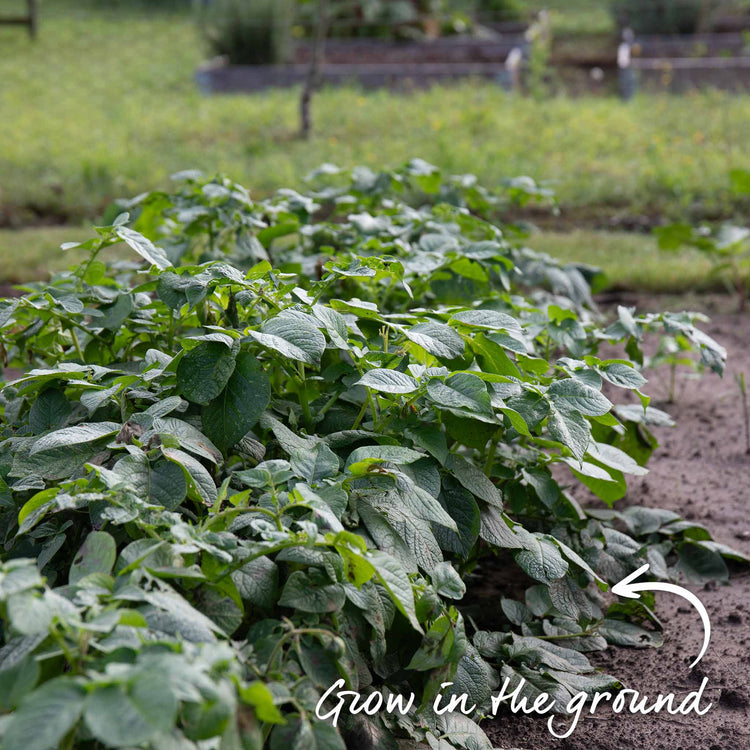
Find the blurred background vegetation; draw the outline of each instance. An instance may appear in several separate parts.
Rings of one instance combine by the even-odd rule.
[[[114,199],[166,184],[171,173],[188,168],[227,173],[259,195],[299,183],[304,174],[321,163],[395,165],[417,155],[453,173],[473,172],[490,185],[508,176],[529,175],[556,190],[562,212],[550,228],[572,233],[538,240],[543,247],[605,266],[617,284],[673,287],[701,277],[702,267],[685,254],[685,269],[667,272],[675,257],[652,261],[653,239],[621,232],[669,221],[746,217],[749,199],[731,189],[729,169],[750,164],[750,97],[713,91],[677,97],[640,94],[630,103],[608,96],[526,98],[510,96],[494,84],[475,82],[411,92],[367,91],[354,87],[326,88],[315,97],[315,132],[309,141],[297,140],[299,90],[275,90],[243,96],[201,96],[193,76],[198,66],[215,53],[249,55],[243,63],[285,58],[290,41],[310,33],[316,3],[300,9],[290,0],[43,0],[39,38],[33,42],[18,28],[0,26],[0,281],[35,277],[66,261],[54,250],[58,242],[87,236],[86,222],[101,220]],[[355,3],[376,22],[365,27],[369,35],[446,34],[495,23],[522,24],[546,7],[556,37],[616,35],[624,4],[607,0],[426,0],[394,17],[396,3],[376,0]],[[649,6],[663,8],[649,22],[675,25],[695,12],[696,25],[710,23],[720,5],[705,0],[658,0]],[[249,33],[261,33],[254,45],[245,44],[240,21],[245,9],[253,9]],[[747,13],[750,0],[733,0],[720,6],[724,16]],[[24,0],[0,0],[0,16],[24,10]],[[333,24],[331,33],[362,34],[365,28]],[[423,18],[438,18],[437,31]],[[669,8],[680,7],[679,22]]]

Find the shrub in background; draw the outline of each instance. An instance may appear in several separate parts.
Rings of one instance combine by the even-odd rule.
[[[205,37],[212,53],[217,56],[226,56],[230,63],[251,65],[272,64],[285,61],[289,56],[294,7],[294,0],[254,0],[250,2],[243,0],[213,0],[199,8],[198,17]]]
[[[699,30],[700,24],[711,5],[705,0],[614,0],[611,5],[613,13],[620,28],[630,28],[637,34],[678,34],[683,35],[695,33]]]

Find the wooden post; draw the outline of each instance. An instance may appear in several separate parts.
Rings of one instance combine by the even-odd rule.
[[[28,0],[29,26],[29,34],[32,39],[36,39],[38,32],[38,0]]]
[[[325,41],[328,31],[328,0],[318,0],[318,16],[315,27],[312,51],[312,57],[307,78],[300,102],[301,127],[300,134],[302,138],[308,138],[312,129],[311,114],[311,101],[313,92],[318,83],[320,65],[324,56]]]
[[[618,48],[617,61],[618,65],[619,77],[620,94],[623,100],[628,101],[635,95],[637,88],[636,74],[632,66],[632,47],[634,39],[634,34],[632,30],[628,28],[623,31],[623,36],[622,41]]]

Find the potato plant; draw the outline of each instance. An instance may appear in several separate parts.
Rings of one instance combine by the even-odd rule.
[[[526,249],[518,230],[483,218],[539,190],[527,180],[486,191],[469,176],[448,177],[422,161],[392,172],[318,170],[306,195],[286,189],[261,202],[227,179],[182,173],[173,192],[153,192],[126,203],[123,214],[84,244],[89,260],[0,304],[0,358],[22,375],[0,389],[0,704],[3,747],[33,750],[62,747],[287,748],[395,747],[398,737],[442,747],[489,748],[480,726],[491,692],[505,676],[558,697],[617,685],[616,677],[597,673],[586,656],[609,645],[658,646],[661,640],[651,600],[612,603],[607,587],[647,560],[655,577],[725,578],[731,550],[713,542],[707,530],[668,511],[612,505],[626,493],[626,475],[642,475],[655,442],[648,427],[671,421],[649,405],[640,368],[642,342],[651,332],[684,336],[713,371],[722,372],[726,353],[684,314],[639,314],[623,307],[608,324],[595,309],[589,289],[597,270],[559,262]],[[414,693],[419,697],[407,715],[342,715],[338,729],[315,717],[320,694],[341,677],[352,691]],[[483,616],[472,588],[494,557],[513,579],[492,618]],[[478,705],[474,717],[434,713],[431,701],[446,681]],[[104,264],[99,253],[120,243],[134,251],[130,259]]]

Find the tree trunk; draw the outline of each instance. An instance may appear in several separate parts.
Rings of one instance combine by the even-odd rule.
[[[311,106],[312,94],[318,83],[320,65],[323,58],[328,27],[328,0],[318,0],[318,12],[315,26],[312,50],[312,57],[307,78],[302,94],[300,104],[301,125],[300,136],[306,140],[312,131]]]

